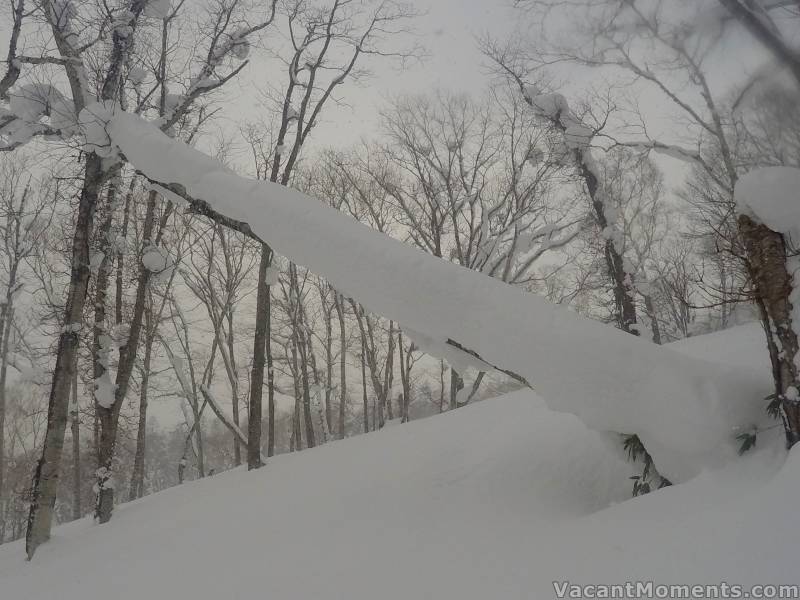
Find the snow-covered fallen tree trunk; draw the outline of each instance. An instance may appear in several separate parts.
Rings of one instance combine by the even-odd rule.
[[[539,297],[429,255],[371,229],[315,199],[276,184],[243,178],[204,154],[170,138],[137,116],[118,112],[106,128],[123,155],[150,180],[181,189],[190,197],[202,199],[215,211],[233,220],[248,224],[253,234],[267,241],[278,252],[329,280],[334,287],[377,313],[400,323],[405,329],[423,333],[417,341],[423,351],[455,354],[458,360],[474,358],[524,378],[545,398],[552,409],[575,414],[592,430],[636,432],[653,456],[660,471],[674,481],[686,480],[706,468],[717,466],[736,454],[736,434],[762,420],[764,391],[752,373],[689,358],[574,314]]]

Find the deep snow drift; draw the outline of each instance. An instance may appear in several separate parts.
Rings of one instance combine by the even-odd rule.
[[[32,564],[25,562],[22,541],[0,547],[1,598],[13,600],[81,600],[106,596],[121,600],[184,598],[200,600],[272,598],[291,599],[329,598],[366,599],[452,598],[462,600],[553,598],[552,580],[580,583],[622,583],[641,579],[666,584],[782,584],[796,581],[796,499],[800,490],[800,455],[796,452],[785,462],[779,433],[759,439],[756,450],[718,470],[705,472],[689,482],[630,500],[632,466],[624,461],[617,440],[590,430],[572,415],[552,412],[532,392],[518,392],[449,413],[273,459],[259,472],[233,471],[163,492],[119,508],[110,524],[97,527],[88,519],[55,529],[52,540],[40,548]],[[757,362],[764,346],[752,325],[675,344],[676,349],[695,354],[736,346],[730,363]]]
[[[763,411],[751,398],[767,394],[747,369],[726,367],[684,357],[599,323],[578,316],[543,299],[425,253],[375,231],[319,201],[277,184],[243,178],[204,154],[164,135],[160,130],[135,115],[122,112],[101,116],[109,121],[103,130],[131,163],[153,181],[164,184],[180,184],[193,197],[203,199],[224,215],[249,223],[255,233],[293,261],[328,279],[337,290],[359,301],[369,309],[399,323],[424,351],[453,360],[452,340],[478,354],[489,363],[524,376],[554,410],[573,413],[593,430],[638,433],[662,473],[673,481],[685,481],[707,468],[716,468],[736,456],[736,433],[763,420]]]

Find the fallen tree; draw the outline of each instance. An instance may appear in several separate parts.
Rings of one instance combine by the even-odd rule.
[[[539,297],[429,255],[368,228],[318,200],[279,185],[241,177],[204,154],[163,134],[159,129],[133,114],[118,112],[109,119],[105,129],[119,152],[150,180],[204,207],[206,216],[223,219],[261,239],[269,239],[275,251],[327,278],[336,289],[377,313],[400,323],[407,330],[418,332],[415,341],[425,351],[482,368],[491,365],[523,379],[543,395],[552,409],[577,415],[590,429],[636,432],[653,455],[659,470],[675,482],[685,480],[736,455],[736,434],[764,421],[763,406],[756,400],[766,395],[753,374],[708,362],[693,360],[574,314]]]

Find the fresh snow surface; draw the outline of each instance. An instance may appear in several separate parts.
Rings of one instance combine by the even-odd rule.
[[[110,594],[117,600],[180,599],[204,600],[269,598],[294,599],[402,600],[420,598],[468,600],[554,598],[552,581],[617,584],[638,580],[666,584],[760,584],[796,582],[796,499],[800,491],[800,455],[796,450],[786,461],[778,430],[760,438],[755,450],[719,469],[706,471],[691,481],[633,499],[629,497],[634,466],[625,461],[616,437],[591,431],[574,416],[551,411],[535,393],[524,390],[434,417],[271,459],[263,469],[248,473],[241,469],[183,485],[118,508],[111,522],[99,527],[88,518],[54,529],[52,540],[39,549],[32,563],[24,561],[24,541],[0,546],[0,578],[3,600],[84,600]],[[673,350],[700,358],[708,352],[733,366],[759,362],[764,344],[752,324],[670,345]],[[719,354],[725,346],[736,347],[735,353]]]
[[[784,454],[767,445],[717,471],[706,472],[689,482],[630,500],[632,466],[624,461],[617,440],[589,430],[574,416],[550,411],[538,397],[527,391],[489,400],[449,413],[270,460],[265,468],[251,474],[241,469],[180,486],[118,508],[110,524],[94,525],[89,518],[55,529],[52,540],[40,548],[32,563],[25,562],[23,541],[0,546],[2,598],[12,600],[83,600],[108,595],[116,600],[183,599],[201,600],[270,598],[293,599],[403,600],[424,598],[468,600],[554,598],[552,580],[580,583],[621,583],[638,580],[660,583],[788,583],[796,581],[796,499],[800,489],[800,456],[795,452],[781,468]]]
[[[764,420],[762,405],[751,400],[770,393],[757,376],[744,369],[689,358],[575,314],[501,282],[434,257],[373,230],[317,200],[275,184],[240,177],[211,158],[167,136],[137,116],[118,112],[106,127],[114,143],[136,168],[157,182],[182,184],[190,195],[208,201],[218,212],[249,223],[256,233],[271,244],[275,250],[329,280],[341,293],[354,298],[371,310],[394,320],[407,330],[424,334],[427,347],[454,350],[449,339],[480,355],[486,362],[525,376],[553,410],[576,414],[590,429],[639,434],[662,473],[674,481],[683,481],[736,458],[737,433]],[[460,357],[475,362],[467,353]]]

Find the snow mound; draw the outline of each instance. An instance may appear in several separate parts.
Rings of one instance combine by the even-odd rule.
[[[522,599],[554,597],[551,581],[567,579],[575,583],[618,583],[638,579],[669,583],[740,583],[789,582],[795,572],[796,543],[794,529],[785,525],[793,517],[800,484],[800,455],[794,454],[781,470],[782,456],[765,447],[719,471],[705,473],[692,481],[629,501],[631,465],[624,461],[616,441],[588,429],[574,416],[552,412],[532,392],[519,392],[442,415],[270,460],[266,467],[256,472],[234,471],[187,484],[120,507],[110,523],[98,527],[87,519],[55,529],[51,542],[41,547],[32,563],[25,563],[22,541],[0,547],[0,575],[5,599],[38,600],[80,600],[97,597],[97,590],[112,590],[115,600],[154,598],[273,598],[291,599],[330,598],[404,600],[409,598]]]

